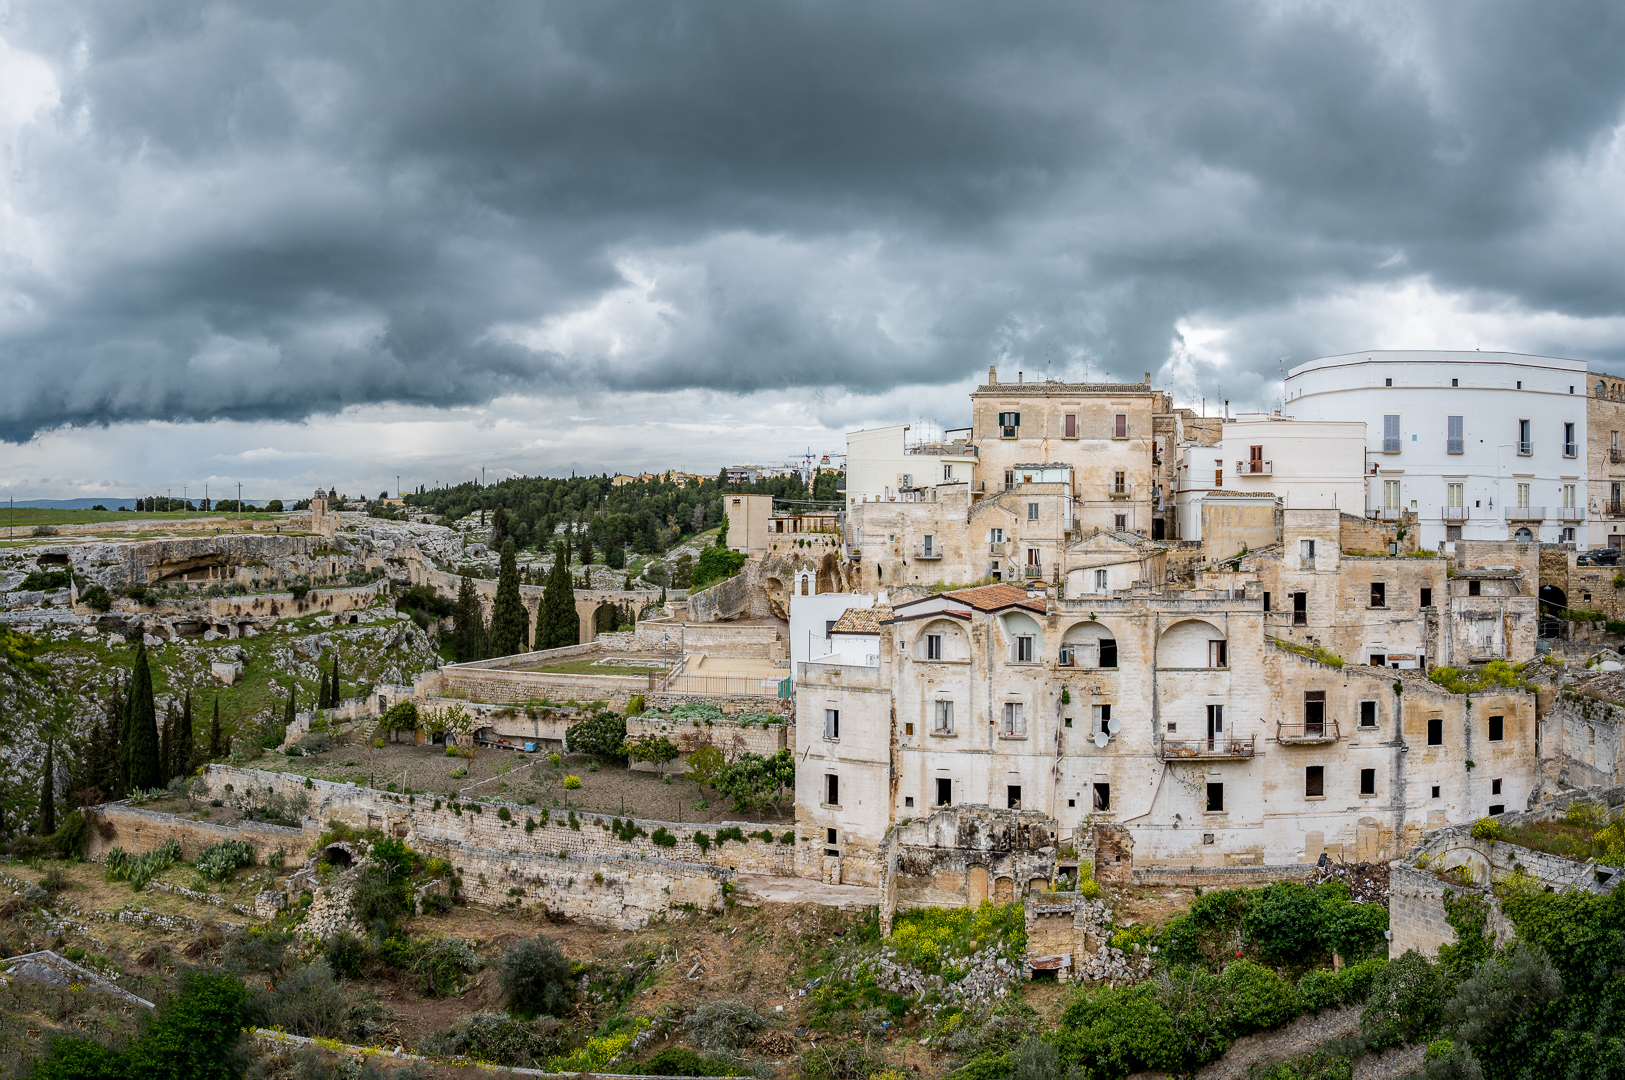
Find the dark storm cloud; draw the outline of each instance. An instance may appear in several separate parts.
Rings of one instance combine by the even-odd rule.
[[[155,418],[293,418],[364,402],[469,404],[509,392],[836,387],[862,392],[963,379],[999,359],[1038,365],[1046,353],[1121,378],[1160,368],[1182,319],[1252,326],[1227,346],[1244,367],[1231,385],[1260,388],[1284,352],[1300,358],[1369,344],[1290,318],[1251,318],[1320,295],[1423,275],[1439,288],[1578,317],[1616,315],[1625,275],[1606,157],[1625,93],[1625,9],[1609,4],[1384,6],[1240,4],[545,4],[19,4],[0,35],[50,64],[60,99],[17,131],[6,162],[14,236],[0,240],[0,435],[18,440],[50,426]]]

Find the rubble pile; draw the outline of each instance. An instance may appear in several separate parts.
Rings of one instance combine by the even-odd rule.
[[[822,983],[830,980],[853,981],[871,977],[877,987],[887,992],[913,997],[920,1008],[933,1015],[947,1008],[969,1008],[988,1005],[1006,996],[1022,973],[1020,964],[1009,960],[995,946],[989,946],[954,961],[955,965],[968,967],[963,976],[952,979],[940,974],[930,974],[896,960],[894,951],[887,947],[877,955],[850,958],[828,974],[814,979],[796,993],[796,997],[804,997]]]
[[[1376,903],[1387,906],[1390,894],[1388,863],[1359,862],[1353,863],[1327,862],[1324,866],[1318,867],[1304,879],[1306,885],[1315,886],[1331,880],[1341,881],[1348,887],[1353,901],[1357,903]]]

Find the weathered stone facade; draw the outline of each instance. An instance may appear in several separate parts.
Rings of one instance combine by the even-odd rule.
[[[920,819],[899,823],[888,831],[878,854],[882,925],[888,930],[896,910],[930,906],[976,906],[986,900],[1005,904],[1027,895],[1032,889],[1048,889],[1057,874],[1057,824],[1045,814],[966,805],[937,811]],[[808,854],[817,849],[817,844],[808,844]]]

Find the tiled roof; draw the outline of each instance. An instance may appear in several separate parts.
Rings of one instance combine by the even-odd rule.
[[[1007,583],[1001,583],[949,592],[944,595],[965,603],[979,611],[990,612],[1014,606],[1021,606],[1041,613],[1045,611],[1045,600],[1043,596],[1029,597],[1027,588]]]
[[[880,624],[892,617],[892,608],[886,605],[876,605],[868,608],[850,608],[846,610],[831,629],[832,633],[880,634]]]

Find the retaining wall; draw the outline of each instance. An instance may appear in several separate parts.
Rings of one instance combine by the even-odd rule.
[[[1137,866],[1132,869],[1132,880],[1136,885],[1228,888],[1256,884],[1268,884],[1281,881],[1301,881],[1315,864],[1300,864],[1215,867],[1192,866],[1186,867]]]
[[[768,757],[787,747],[787,725],[746,726],[728,721],[714,722],[710,724],[637,716],[626,719],[627,740],[631,741],[646,736],[664,736],[670,738],[683,753],[675,760],[660,766],[653,762],[632,762],[631,769],[665,772],[681,775],[688,772],[687,755],[706,745],[716,746],[729,761],[746,752]]]
[[[257,862],[262,863],[280,848],[296,863],[321,832],[313,820],[303,829],[246,821],[236,826],[194,821],[171,814],[150,811],[124,803],[113,803],[91,808],[87,814],[88,823],[86,857],[90,861],[103,861],[110,850],[117,846],[133,856],[155,850],[172,838],[180,844],[183,860],[193,861],[203,848],[227,840],[245,841],[254,847]]]

